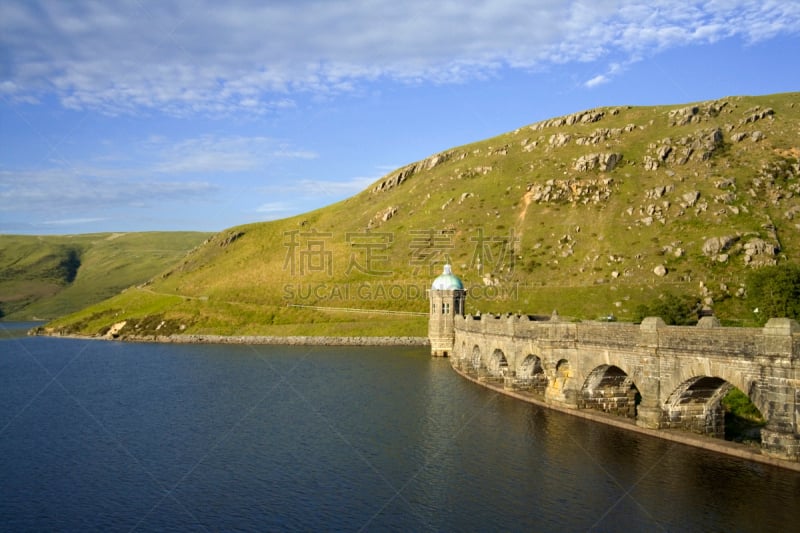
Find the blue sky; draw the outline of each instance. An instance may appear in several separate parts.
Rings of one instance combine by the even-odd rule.
[[[217,231],[237,224],[281,218],[320,207],[355,194],[391,170],[448,148],[496,135],[540,120],[598,106],[672,104],[739,95],[800,91],[800,2],[792,0],[624,1],[493,0],[475,1],[368,0],[172,1],[62,1],[4,0],[0,5],[0,233],[59,234],[110,231],[187,230]]]

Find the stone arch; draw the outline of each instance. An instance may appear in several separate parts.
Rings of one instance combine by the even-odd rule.
[[[467,343],[465,339],[461,339],[459,344],[457,339],[454,343],[453,350],[451,357],[451,363],[454,368],[466,370],[468,369],[469,359],[469,352],[467,348]]]
[[[562,359],[557,362],[555,369],[556,371],[556,381],[561,380],[562,384],[567,382],[572,375],[572,373],[569,361],[565,359]]]
[[[597,367],[591,371],[584,382],[578,397],[578,407],[583,408],[594,409],[613,414],[635,419],[637,406],[641,398],[638,389],[629,375],[620,368],[613,365],[605,364]]]
[[[478,370],[482,367],[482,362],[480,346],[476,344],[473,347],[469,363],[470,367],[474,370]]]
[[[721,401],[734,385],[720,377],[706,376],[695,376],[685,381],[671,393],[664,405],[664,410],[666,421],[666,427],[682,429],[718,438],[724,438],[725,433],[724,418],[724,411]]]
[[[533,392],[539,394],[543,395],[547,387],[548,381],[544,371],[541,358],[533,354],[528,354],[522,362],[517,371],[517,377],[521,384]]]
[[[683,360],[679,369],[670,379],[662,381],[662,390],[665,396],[670,389],[673,394],[687,383],[704,376],[709,377],[715,377],[729,383],[744,393],[766,419],[770,411],[770,406],[762,386],[756,378],[743,372],[734,365],[728,365],[723,363],[716,363],[709,366],[697,361],[687,361]]]
[[[499,348],[494,350],[487,363],[487,368],[490,375],[494,377],[501,377],[506,375],[508,371],[508,361],[503,351]]]

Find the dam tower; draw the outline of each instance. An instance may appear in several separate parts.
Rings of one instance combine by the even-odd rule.
[[[430,301],[429,320],[429,336],[432,356],[448,357],[452,354],[454,345],[454,327],[455,317],[464,315],[466,292],[460,278],[452,273],[451,266],[447,263],[443,269],[443,273],[434,280],[428,292]]]

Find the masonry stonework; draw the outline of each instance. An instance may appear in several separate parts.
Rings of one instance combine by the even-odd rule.
[[[785,318],[771,319],[764,328],[722,328],[716,320],[704,320],[696,327],[668,326],[658,317],[647,318],[640,324],[562,321],[556,316],[546,319],[517,314],[472,316],[463,314],[463,294],[437,290],[432,287],[430,294],[432,305],[429,331],[433,355],[449,355],[453,366],[482,380],[500,383],[508,389],[529,391],[549,404],[576,409],[595,409],[633,419],[638,426],[656,429],[676,428],[717,437],[724,436],[724,416],[721,400],[733,385],[746,393],[768,423],[761,433],[763,454],[800,462],[800,432],[798,426],[800,400],[800,324]],[[433,306],[459,297],[461,313],[443,317]]]

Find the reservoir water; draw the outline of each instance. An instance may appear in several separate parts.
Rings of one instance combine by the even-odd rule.
[[[235,530],[298,531],[797,531],[800,474],[632,433],[533,406],[474,385],[451,371],[448,360],[432,359],[425,348],[315,347],[133,344],[24,336],[23,330],[0,324],[0,531]]]

